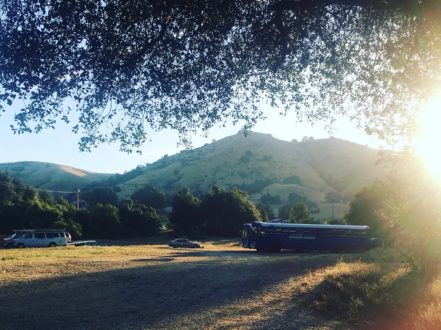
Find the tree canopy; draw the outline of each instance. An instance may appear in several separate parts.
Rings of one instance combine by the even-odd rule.
[[[90,191],[86,191],[83,195],[83,197],[87,202],[90,206],[94,206],[98,204],[108,204],[117,205],[118,203],[118,197],[117,195],[111,187],[106,186],[104,187],[98,187]]]
[[[300,119],[326,119],[331,121],[339,114],[357,118],[366,129],[387,138],[407,136],[413,129],[412,120],[418,106],[440,84],[441,48],[441,6],[438,0],[275,0],[257,1],[165,0],[161,1],[119,0],[94,1],[42,0],[38,1],[0,1],[0,100],[4,111],[18,98],[24,101],[13,126],[15,133],[36,132],[54,125],[59,121],[71,122],[74,132],[81,134],[79,145],[84,151],[103,142],[118,141],[122,150],[132,150],[148,139],[149,132],[167,128],[178,130],[184,143],[189,133],[231,120],[250,128],[263,116],[260,106],[263,99],[281,112],[294,111]]]
[[[395,198],[396,192],[394,195],[392,188],[383,182],[376,182],[368,186],[363,188],[355,195],[353,200],[350,204],[350,208],[345,217],[348,224],[361,225],[367,225],[371,227],[373,237],[387,237],[389,231],[391,226],[388,224],[388,220],[391,216],[391,211],[386,208],[385,205],[392,204],[398,204],[398,198]]]
[[[308,223],[310,220],[309,210],[307,206],[303,203],[299,202],[301,203],[296,203],[291,209],[289,213],[289,218],[290,222],[297,223]]]
[[[199,234],[219,235],[229,237],[234,237],[240,234],[243,224],[252,222],[262,220],[262,213],[248,198],[246,193],[235,188],[230,191],[214,186],[210,192],[202,196],[201,199],[194,197],[189,190],[185,188],[178,192],[175,197],[173,203],[173,210],[169,218],[174,230],[179,233]]]
[[[169,216],[170,223],[171,223],[175,231],[179,233],[182,232],[189,232],[202,230],[203,225],[201,217],[200,210],[201,200],[192,194],[189,189],[185,188],[177,193],[174,197],[172,207],[172,211]]]
[[[148,206],[158,209],[164,208],[166,205],[166,198],[165,194],[161,191],[151,186],[146,186],[134,192],[131,196],[134,202]]]

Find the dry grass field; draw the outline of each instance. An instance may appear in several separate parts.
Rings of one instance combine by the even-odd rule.
[[[409,273],[405,265],[390,265],[384,269],[383,264],[371,261],[362,254],[295,254],[291,253],[261,254],[243,249],[231,242],[208,242],[203,249],[173,249],[163,244],[114,246],[68,247],[0,250],[0,329],[202,329],[285,329],[312,328],[331,329],[372,327],[372,312],[360,318],[347,306],[357,308],[381,294],[381,288],[395,282]],[[369,281],[366,276],[378,286],[376,291],[363,290],[363,282]],[[380,318],[377,325],[392,326],[391,319]],[[344,287],[357,293],[345,296]],[[432,290],[438,290],[436,285]]]

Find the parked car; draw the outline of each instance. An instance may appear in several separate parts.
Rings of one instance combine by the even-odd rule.
[[[71,241],[71,237],[70,233],[64,230],[56,229],[41,229],[37,230],[18,230],[14,231],[13,235],[3,240],[3,246],[8,247],[43,247],[47,246],[51,247],[60,246],[58,245],[64,246]]]
[[[183,247],[188,248],[199,248],[203,247],[201,245],[186,238],[180,238],[170,241],[169,246],[173,248]]]

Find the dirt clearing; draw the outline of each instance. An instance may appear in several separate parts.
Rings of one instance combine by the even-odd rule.
[[[149,245],[0,250],[0,329],[29,329],[34,328],[57,329],[163,329],[170,328],[253,329],[317,328],[330,329],[355,327],[345,320],[345,316],[325,317],[312,309],[309,303],[309,294],[328,276],[370,271],[374,265],[357,261],[359,255],[346,255],[343,262],[339,254],[258,254],[254,251],[243,249],[232,244],[208,244],[202,249],[172,249],[165,245]]]

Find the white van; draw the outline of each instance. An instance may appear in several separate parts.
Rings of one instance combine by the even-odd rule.
[[[16,230],[13,235],[3,240],[3,245],[7,247],[46,247],[65,246],[71,241],[71,237],[70,233],[64,230],[56,229],[37,229],[35,230]]]

